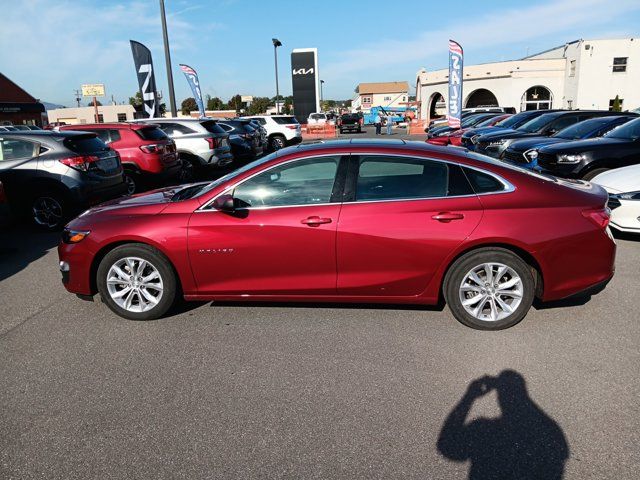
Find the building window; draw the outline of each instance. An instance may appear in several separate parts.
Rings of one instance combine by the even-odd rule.
[[[623,109],[623,105],[624,99],[619,98],[618,101],[618,107],[615,111],[622,111]],[[614,111],[614,106],[615,102],[616,99],[610,99],[609,102],[609,111]]]
[[[575,77],[576,71],[576,60],[571,60],[570,63],[570,69],[569,76],[571,77]]]
[[[117,116],[117,121],[120,122],[126,122],[127,120],[127,118],[126,113],[118,113]]]
[[[363,105],[365,103],[372,103],[372,98],[367,96],[366,97],[362,97],[362,101]]]
[[[104,123],[104,121],[103,114],[98,114],[98,123]]]
[[[406,96],[402,96],[402,102],[406,102]]]
[[[628,57],[614,57],[613,62],[613,67],[612,71],[615,73],[618,72],[626,72]]]
[[[384,99],[384,101],[391,101],[391,96],[385,96]]]

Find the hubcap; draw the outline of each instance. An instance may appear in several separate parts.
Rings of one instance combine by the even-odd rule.
[[[136,257],[126,257],[119,260],[112,265],[107,274],[107,287],[110,296],[117,305],[130,312],[145,312],[155,307],[161,299],[163,294],[163,282],[159,272],[154,265],[143,259]]]
[[[41,197],[36,199],[32,208],[34,220],[39,224],[49,227],[55,227],[62,221],[62,206],[57,199],[50,197]]]
[[[459,288],[459,297],[462,305],[468,313],[479,320],[486,321],[497,321],[507,318],[516,310],[522,301],[523,291],[522,281],[518,274],[509,266],[499,263],[483,263],[470,270],[464,277]]]
[[[131,176],[127,175],[125,177],[125,182],[127,186],[127,192],[130,196],[131,195],[136,192],[136,185],[135,181]]]
[[[284,147],[284,141],[280,138],[275,138],[272,140],[272,144],[274,148],[275,151]]]

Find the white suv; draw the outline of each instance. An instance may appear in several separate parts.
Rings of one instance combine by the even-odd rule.
[[[263,126],[266,131],[268,140],[268,148],[272,151],[278,150],[287,146],[296,144],[302,142],[302,137],[300,125],[296,118],[290,115],[257,115],[255,116],[248,116],[243,118],[249,119],[253,119],[257,121]]]

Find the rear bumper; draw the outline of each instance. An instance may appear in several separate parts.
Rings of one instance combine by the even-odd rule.
[[[290,139],[287,139],[286,142],[288,146],[298,144],[302,142],[302,138],[301,136],[297,136]]]

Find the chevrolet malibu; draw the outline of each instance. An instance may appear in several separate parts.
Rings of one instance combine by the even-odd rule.
[[[162,317],[179,297],[189,300],[328,302],[348,302],[435,305],[445,300],[456,319],[470,327],[488,330],[507,328],[523,319],[536,297],[544,302],[584,293],[605,285],[614,273],[615,244],[608,230],[607,194],[601,187],[577,180],[568,181],[542,175],[455,148],[431,146],[421,142],[352,140],[303,145],[284,149],[247,165],[215,181],[158,190],[106,203],[87,211],[66,226],[58,251],[65,289],[87,299],[98,293],[110,309],[126,319],[145,320]]]

